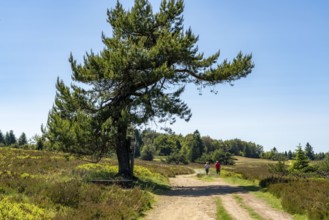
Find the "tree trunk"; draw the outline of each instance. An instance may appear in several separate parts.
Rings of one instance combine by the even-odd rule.
[[[127,124],[123,123],[119,123],[118,129],[118,133],[116,150],[119,168],[118,176],[124,176],[122,177],[131,178],[132,176],[131,172],[130,155],[130,149],[129,142],[127,139]]]

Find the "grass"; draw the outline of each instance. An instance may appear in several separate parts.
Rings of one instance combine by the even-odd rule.
[[[228,171],[229,171],[240,174],[242,178],[254,181],[258,181],[268,177],[272,175],[268,170],[268,164],[274,164],[277,162],[263,159],[252,158],[248,158],[236,156],[235,158],[237,163],[233,166],[225,166],[224,168]]]
[[[201,169],[195,169],[196,175],[197,178],[203,181],[210,182],[214,180],[215,176],[214,177],[215,173],[210,169],[210,170],[208,175],[206,175],[205,171]]]
[[[258,213],[253,210],[250,206],[246,205],[242,198],[240,196],[236,195],[234,195],[234,197],[239,205],[248,212],[250,216],[254,219],[259,220],[264,220],[264,218],[262,216],[258,215]]]
[[[270,193],[265,191],[266,190],[259,190],[261,191],[256,191],[252,192],[256,197],[265,201],[273,208],[280,210],[283,210],[282,203],[281,205],[281,200],[277,198],[277,197]]]
[[[217,214],[216,219],[219,220],[232,220],[232,219],[231,215],[227,212],[223,206],[221,199],[219,198],[220,197],[216,198],[216,205],[217,209],[216,212]]]

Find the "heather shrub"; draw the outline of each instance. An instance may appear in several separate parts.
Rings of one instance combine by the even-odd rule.
[[[72,181],[64,182],[56,182],[51,185],[47,190],[46,194],[51,200],[53,203],[58,204],[75,208],[78,206],[80,200],[81,182],[76,180],[70,180]]]
[[[268,190],[282,200],[282,205],[284,209],[293,214],[307,214],[310,219],[329,219],[329,180],[303,179],[290,179],[285,182],[277,183],[273,183],[268,186]]]
[[[271,184],[282,183],[288,183],[289,181],[289,179],[281,176],[270,176],[272,177],[268,177],[259,181],[259,186],[265,188],[271,185]]]
[[[138,159],[135,160],[135,171],[136,181],[134,181],[133,188],[123,189],[115,185],[101,185],[89,183],[89,180],[98,179],[113,179],[118,170],[116,162],[107,157],[100,164],[88,163],[68,155],[44,151],[26,150],[18,149],[0,148],[0,219],[61,219],[135,219],[139,217],[141,213],[148,209],[153,199],[149,191],[155,191],[158,189],[164,189],[168,184],[168,177],[173,177],[178,174],[184,174],[193,173],[193,170],[185,166],[171,165],[158,162],[143,161]],[[6,209],[9,207],[14,207],[12,211]],[[17,217],[7,217],[15,215]]]
[[[323,160],[318,163],[318,171],[324,176],[329,177],[329,155],[327,155]]]
[[[144,191],[139,188],[127,189],[123,189],[118,186],[114,185],[110,186],[103,186],[103,192],[99,191],[96,186],[89,185],[88,187],[82,190],[80,201],[78,208],[74,209],[69,209],[64,212],[58,212],[54,219],[63,220],[77,219],[81,220],[88,219],[137,219],[140,213],[150,208],[152,199],[151,195],[145,191]],[[95,193],[101,197],[98,200],[96,195],[93,195],[91,199],[89,195]],[[91,190],[91,192],[87,191]]]
[[[78,204],[91,203],[98,204],[105,200],[106,196],[107,188],[101,185],[89,184],[83,184],[80,189],[80,203]]]

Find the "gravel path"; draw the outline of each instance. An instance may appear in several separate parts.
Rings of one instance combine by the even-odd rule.
[[[172,187],[165,195],[156,195],[156,203],[152,210],[146,213],[145,220],[185,220],[201,220],[216,219],[216,204],[215,200],[218,196],[222,201],[223,205],[226,210],[234,219],[241,220],[253,219],[246,210],[240,206],[234,196],[237,195],[242,198],[244,204],[251,208],[264,219],[278,219],[283,220],[293,218],[288,214],[270,207],[261,200],[239,187],[225,183],[219,178],[212,182],[207,182],[196,179],[195,175],[186,175],[178,176],[169,180]]]

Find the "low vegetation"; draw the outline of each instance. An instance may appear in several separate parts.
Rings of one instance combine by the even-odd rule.
[[[329,219],[329,180],[312,168],[317,166],[317,164],[313,164],[309,166],[296,166],[297,161],[291,161],[286,164],[281,162],[276,162],[260,159],[249,159],[241,157],[237,157],[236,165],[224,168],[223,176],[229,177],[230,181],[233,182],[237,179],[242,178],[249,180],[250,183],[259,184],[263,191],[269,192],[281,200],[281,205],[283,209],[296,216],[306,215],[308,219]],[[320,162],[321,166],[325,166],[326,160]],[[258,191],[261,189],[255,186],[254,189]],[[293,168],[295,167],[300,167],[300,170]],[[272,171],[276,169],[276,173]],[[241,185],[241,181],[237,183]],[[282,172],[283,169],[286,172]],[[303,160],[306,159],[302,157]]]
[[[222,202],[220,198],[217,198],[216,201],[217,210],[216,211],[217,214],[216,219],[219,220],[232,220],[232,218],[228,212],[227,212],[223,206]]]
[[[245,202],[242,197],[238,195],[234,195],[235,200],[236,200],[239,205],[240,206],[247,211],[252,218],[258,220],[263,220],[265,219],[261,217],[258,213],[254,211],[252,207],[248,206]]]
[[[136,161],[135,172],[136,180],[131,188],[126,188],[116,185],[101,185],[90,183],[89,180],[100,179],[113,179],[117,171],[117,166],[116,162],[108,159],[98,164],[93,164],[82,161],[66,155],[44,151],[23,150],[6,148],[0,148],[0,219],[133,219],[138,217],[146,210],[150,208],[153,200],[152,192],[156,192],[168,188],[168,178],[178,174],[194,172],[186,167],[168,165],[161,163],[154,162]]]
[[[25,219],[70,219],[74,218],[85,219],[114,219],[137,218],[146,210],[150,208],[153,200],[152,193],[161,193],[169,187],[168,177],[173,177],[178,174],[187,174],[195,172],[190,167],[199,168],[204,166],[196,163],[191,163],[187,166],[167,164],[164,156],[153,161],[148,161],[136,159],[134,168],[135,178],[129,189],[116,185],[99,185],[89,182],[92,180],[117,179],[118,165],[116,161],[107,157],[97,164],[79,160],[66,154],[56,153],[46,151],[26,150],[0,147],[0,219],[20,219],[23,214]],[[306,216],[310,219],[329,219],[329,203],[328,156],[318,162],[309,161],[304,156],[302,151],[299,147],[294,155],[298,155],[295,160],[278,162],[263,159],[239,157],[234,157],[235,165],[224,165],[220,177],[225,177],[231,182],[245,186],[247,190],[268,192],[280,199],[282,208],[296,216]],[[217,176],[212,168],[209,175],[199,175],[204,181],[210,181]]]
[[[290,178],[276,178],[272,177],[271,181],[267,181],[267,188],[269,192],[281,199],[282,205],[284,209],[293,214],[307,214],[310,219],[329,219],[329,181],[325,179],[312,179]]]

